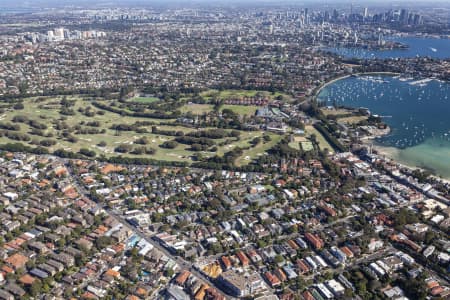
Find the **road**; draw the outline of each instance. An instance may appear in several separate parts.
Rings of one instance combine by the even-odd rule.
[[[151,238],[152,236],[147,235],[140,231],[135,227],[130,225],[127,221],[120,216],[96,202],[97,208],[102,209],[111,217],[138,236],[142,239],[149,243],[165,255],[175,261],[178,267],[182,270],[186,270],[190,271],[193,275],[200,279],[210,286],[215,288],[227,299],[233,300],[234,298],[229,295],[224,293],[217,284],[195,269],[193,264],[181,258],[182,257],[175,256],[171,253],[159,243]],[[73,175],[73,171],[69,165],[66,166],[73,180],[74,187],[80,194],[89,199],[90,199],[90,193],[78,181],[78,176]]]

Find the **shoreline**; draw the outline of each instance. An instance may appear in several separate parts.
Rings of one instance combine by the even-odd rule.
[[[314,93],[313,97],[314,97],[315,101],[316,100],[322,89],[329,85],[338,81],[344,79],[351,77],[353,75],[345,75],[343,76],[337,77],[320,85]]]
[[[402,161],[401,161],[396,157],[401,150],[397,148],[378,145],[374,143],[373,142],[372,146],[378,153],[378,155],[389,159],[401,168],[406,168],[412,171],[413,170],[417,169],[431,173],[430,177],[431,176],[446,183],[450,184],[450,177],[447,177],[443,175],[439,175],[434,171],[427,169],[423,167],[417,166],[413,164]]]
[[[392,35],[393,38],[416,38],[435,39],[450,39],[450,35],[448,34],[433,34],[423,33],[425,34],[417,33],[406,33],[400,32]]]
[[[390,160],[401,168],[406,168],[410,170],[421,169],[419,170],[430,172],[431,176],[446,183],[450,183],[450,176],[446,175],[439,174],[437,170],[428,169],[410,162],[406,162],[399,158],[400,153],[401,149],[379,145],[373,140],[382,136],[375,136],[363,142],[366,147],[372,144],[373,148],[382,156]],[[313,99],[319,102],[320,101],[318,98],[320,93],[325,87],[338,81],[344,79],[354,76],[377,75],[383,75],[395,77],[401,75],[401,73],[387,72],[366,72],[362,73],[356,73],[348,75],[342,76],[337,77],[331,80],[326,82],[319,87],[315,93]],[[392,129],[389,125],[389,131],[382,135],[383,136],[388,135]]]
[[[330,80],[324,83],[318,87],[313,96],[314,100],[318,100],[318,97],[321,91],[326,87],[331,84],[344,79],[352,77],[356,77],[368,75],[377,75],[392,76],[392,77],[401,75],[401,73],[391,72],[362,72],[360,73],[356,73],[340,76]]]

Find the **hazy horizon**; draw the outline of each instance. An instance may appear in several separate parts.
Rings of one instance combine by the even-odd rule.
[[[33,8],[44,7],[79,6],[89,7],[108,6],[140,6],[163,5],[177,5],[181,6],[202,5],[221,5],[228,4],[232,5],[241,4],[246,5],[250,4],[279,5],[300,5],[304,4],[319,5],[346,5],[350,4],[357,5],[373,5],[388,4],[392,5],[399,4],[406,4],[409,6],[418,6],[438,4],[446,4],[450,7],[450,2],[446,0],[423,0],[412,3],[407,0],[394,0],[396,1],[382,0],[352,1],[344,0],[324,0],[320,1],[308,0],[225,0],[101,0],[93,2],[92,0],[11,0],[3,0],[0,7],[7,8]]]

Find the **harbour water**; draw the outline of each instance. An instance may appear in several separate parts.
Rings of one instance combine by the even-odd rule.
[[[392,58],[403,58],[420,56],[424,56],[443,59],[450,58],[450,39],[429,38],[413,37],[400,37],[390,39],[410,46],[406,49],[380,50],[371,50],[356,48],[346,48],[342,47],[338,48],[331,48],[325,50],[327,50],[348,58],[355,58],[366,59],[377,58],[381,59]]]
[[[414,80],[415,79],[387,76],[365,76],[351,77],[339,80],[323,88],[317,98],[331,106],[335,102],[339,105],[344,105],[350,107],[366,107],[374,114],[384,116],[384,120],[391,128],[391,134],[374,140],[376,144],[382,147],[389,156],[407,165],[420,167],[428,169],[446,178],[450,178],[450,84],[432,79]]]

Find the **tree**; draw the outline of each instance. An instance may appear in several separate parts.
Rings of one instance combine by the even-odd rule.
[[[108,246],[112,244],[112,238],[110,237],[105,236],[101,236],[95,240],[95,244],[97,248],[98,249],[102,249],[107,247]]]
[[[62,237],[62,238],[58,240],[58,246],[59,248],[63,248],[66,244],[66,241],[64,237]]]
[[[42,290],[42,282],[39,280],[35,280],[30,287],[29,290],[30,295],[34,297],[40,294]]]
[[[427,293],[427,289],[426,285],[424,281],[418,278],[414,279],[408,280],[402,280],[400,283],[407,296],[411,299],[426,299]]]
[[[258,248],[263,248],[267,246],[267,244],[264,240],[260,239],[257,241],[257,244]]]
[[[130,251],[130,256],[132,257],[133,261],[137,260],[137,259],[139,255],[139,249],[137,247],[133,247]]]
[[[24,109],[24,107],[23,103],[20,102],[16,104],[12,107],[16,110],[20,110]]]
[[[172,149],[176,148],[178,145],[179,144],[175,141],[165,141],[164,143],[160,145],[161,148]]]
[[[284,260],[283,256],[279,254],[274,257],[274,262],[278,264],[282,263]]]
[[[303,290],[306,286],[306,283],[304,279],[300,276],[298,276],[296,282],[296,287],[299,291]]]
[[[325,272],[323,275],[325,280],[327,280],[327,281],[332,279],[333,277],[333,273],[329,271]]]
[[[164,271],[164,276],[169,277],[167,278],[172,278],[174,274],[174,273],[173,269],[169,268]]]
[[[432,230],[428,230],[425,234],[424,240],[426,244],[430,244],[436,237],[436,235]]]
[[[270,135],[265,134],[263,137],[264,141],[267,142],[271,141],[272,139]]]
[[[352,299],[353,295],[353,294],[352,290],[347,288],[346,290],[345,288],[344,295],[345,297],[349,299]]]
[[[356,289],[358,290],[359,294],[365,294],[367,292],[366,281],[361,280],[361,281],[356,282],[355,285]]]
[[[79,153],[88,157],[95,157],[96,155],[95,151],[87,149],[88,148],[81,148],[79,151]]]

